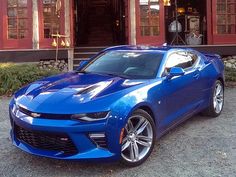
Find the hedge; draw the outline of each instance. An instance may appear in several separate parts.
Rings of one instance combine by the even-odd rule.
[[[28,84],[34,81],[51,75],[57,74],[60,72],[56,70],[40,69],[39,69],[36,64],[22,64],[4,63],[0,63],[0,96],[5,95],[10,96],[17,90],[23,86]]]

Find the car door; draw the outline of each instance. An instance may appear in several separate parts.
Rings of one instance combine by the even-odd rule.
[[[170,126],[174,123],[181,120],[179,118],[185,117],[190,114],[194,112],[198,105],[199,104],[197,100],[200,95],[198,83],[200,78],[200,73],[197,66],[198,58],[193,57],[186,51],[178,51],[170,54],[166,61],[162,78],[163,80],[161,88],[162,99],[159,105],[161,109],[160,122],[160,128],[165,129]],[[172,67],[180,67],[184,69],[185,73],[183,76],[177,76],[167,80],[168,73]]]

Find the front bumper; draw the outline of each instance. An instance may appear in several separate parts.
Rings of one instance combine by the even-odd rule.
[[[27,116],[19,118],[14,115],[11,110],[9,110],[10,114],[11,126],[12,124],[11,136],[13,144],[17,147],[28,153],[40,156],[58,159],[71,160],[116,160],[120,159],[121,147],[119,143],[120,129],[118,126],[118,119],[114,118],[97,122],[87,123],[77,121],[69,120],[61,120],[37,119]],[[69,154],[62,150],[57,147],[52,150],[50,146],[54,143],[54,139],[51,141],[51,135],[56,138],[55,142],[62,141],[72,140],[71,141],[73,145],[76,150]],[[106,148],[98,146],[96,142],[89,137],[89,134],[98,133],[102,132],[105,134]],[[22,131],[24,130],[23,134],[21,134],[20,139],[17,131]],[[40,136],[45,134],[44,139],[41,140]],[[65,135],[69,138],[61,137],[60,139],[60,135]],[[44,144],[50,141],[50,145]],[[43,147],[40,143],[44,142]],[[34,142],[32,143],[25,143],[27,142]],[[50,138],[47,138],[49,134]],[[37,135],[35,138],[35,133]]]

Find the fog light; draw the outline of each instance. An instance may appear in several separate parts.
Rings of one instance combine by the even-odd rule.
[[[107,148],[107,143],[105,133],[92,133],[90,134],[89,135],[89,136],[94,143],[99,147],[103,148]]]

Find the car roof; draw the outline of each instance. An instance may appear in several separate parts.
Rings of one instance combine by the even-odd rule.
[[[154,51],[163,53],[164,51],[164,53],[168,52],[168,51],[173,49],[178,50],[186,50],[189,48],[181,48],[177,47],[179,48],[168,46],[157,46],[141,45],[123,45],[119,46],[116,46],[110,47],[104,50],[105,51],[112,51],[125,50],[130,51],[134,50],[135,51]]]

